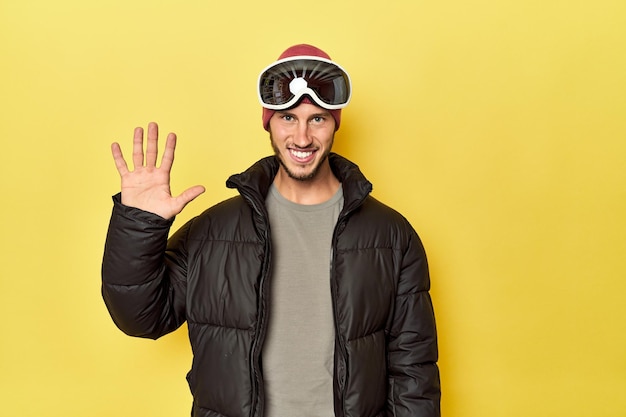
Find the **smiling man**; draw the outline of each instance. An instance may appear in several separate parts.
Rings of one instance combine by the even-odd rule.
[[[113,157],[121,179],[121,193],[116,195],[104,253],[102,275],[104,300],[116,325],[130,336],[157,338],[187,322],[195,360],[187,378],[194,399],[192,417],[297,416],[324,417],[439,417],[440,389],[437,363],[437,339],[426,256],[418,235],[402,215],[370,196],[372,186],[353,162],[331,152],[335,133],[340,126],[341,111],[350,101],[352,87],[348,73],[321,50],[310,45],[294,45],[260,73],[257,92],[263,109],[263,127],[268,131],[275,155],[262,159],[242,173],[231,176],[226,185],[239,191],[239,195],[211,207],[168,237],[173,218],[205,188],[195,185],[174,198],[168,187],[177,136],[169,133],[161,163],[157,168],[158,129],[154,122],[148,126],[146,152],[142,128],[134,129],[133,170],[129,169],[118,144],[112,144]]]
[[[284,196],[295,202],[305,204],[312,204],[311,198],[317,202],[325,201],[339,188],[340,184],[336,177],[332,174],[328,159],[333,144],[336,122],[330,113],[312,104],[305,98],[301,104],[292,109],[279,111],[273,115],[269,121],[270,137],[273,149],[281,167],[274,178],[274,184]]]

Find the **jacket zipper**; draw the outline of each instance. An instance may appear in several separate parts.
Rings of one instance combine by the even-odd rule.
[[[264,409],[263,400],[261,397],[261,379],[260,370],[258,364],[264,340],[266,328],[266,319],[268,306],[266,285],[269,276],[270,264],[271,242],[270,238],[269,223],[264,211],[260,209],[253,197],[244,192],[241,192],[242,196],[246,199],[255,212],[265,221],[265,233],[263,237],[265,241],[263,268],[259,285],[259,315],[255,332],[255,336],[251,351],[251,356],[250,361],[253,372],[252,378],[253,382],[252,402],[249,416],[254,417],[257,407],[259,407],[259,417],[264,416]]]
[[[337,417],[341,417],[345,416],[345,409],[344,398],[345,390],[348,380],[348,355],[345,342],[339,331],[339,320],[337,316],[337,284],[335,276],[335,260],[338,236],[346,226],[348,218],[352,212],[361,206],[366,197],[353,202],[349,207],[344,207],[343,213],[340,213],[333,235],[331,250],[330,281],[334,323],[335,327],[335,335],[342,357],[344,369],[338,374],[340,391],[339,394],[339,399],[341,407],[341,411],[342,415]]]
[[[345,226],[347,214],[338,219],[333,235],[333,239],[331,249],[330,281],[332,302],[334,324],[335,328],[335,335],[341,356],[340,361],[335,361],[336,364],[343,367],[343,369],[336,369],[335,372],[337,374],[339,389],[338,398],[342,411],[342,415],[345,415],[344,406],[344,393],[347,380],[347,349],[342,336],[339,331],[339,320],[337,314],[337,284],[335,276],[335,251],[337,244],[338,235]]]

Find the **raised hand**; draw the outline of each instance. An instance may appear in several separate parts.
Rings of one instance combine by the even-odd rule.
[[[113,143],[111,148],[116,167],[121,177],[121,198],[122,204],[156,214],[166,219],[170,219],[180,213],[187,204],[205,191],[204,187],[199,185],[189,188],[176,197],[172,196],[170,188],[170,174],[174,158],[176,143],[176,136],[173,132],[168,134],[160,166],[156,167],[158,152],[158,124],[150,123],[148,127],[146,151],[144,157],[144,130],[140,127],[135,128],[134,132],[132,161],[135,168],[130,171],[124,158],[120,147],[118,143]]]

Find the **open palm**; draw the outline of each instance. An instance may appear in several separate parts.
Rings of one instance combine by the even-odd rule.
[[[173,162],[176,145],[176,136],[173,132],[168,134],[160,166],[157,167],[158,147],[158,125],[150,122],[148,129],[146,149],[144,155],[144,130],[140,127],[134,129],[132,162],[134,166],[132,172],[128,167],[118,143],[113,143],[111,147],[115,164],[121,178],[121,192],[122,204],[156,214],[166,219],[170,219],[180,213],[187,204],[205,191],[204,187],[196,186],[189,188],[176,197],[172,196],[170,188],[170,174]]]

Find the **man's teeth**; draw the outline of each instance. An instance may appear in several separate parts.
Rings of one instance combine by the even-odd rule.
[[[306,158],[312,155],[313,152],[311,151],[303,152],[305,151],[299,151],[291,150],[291,152],[295,157],[300,158]]]

